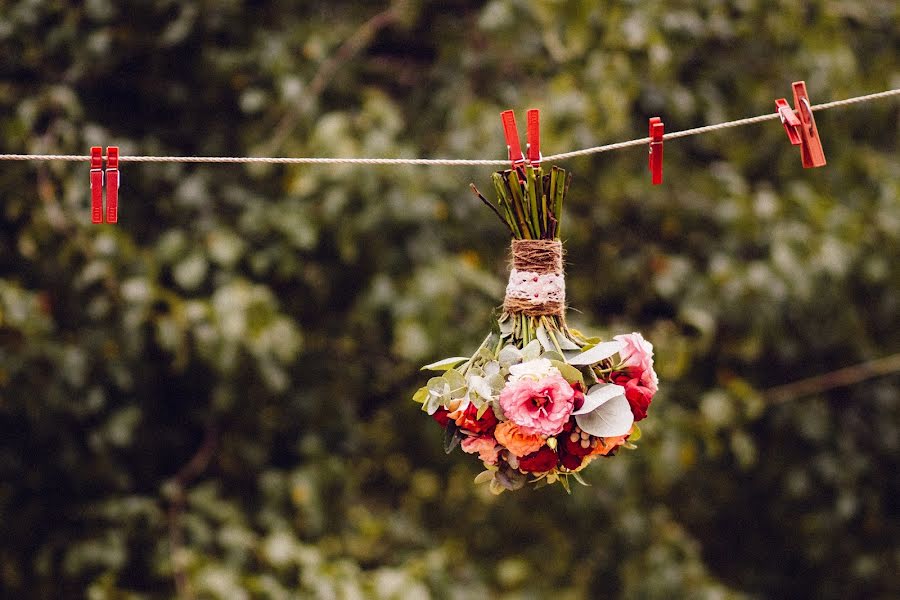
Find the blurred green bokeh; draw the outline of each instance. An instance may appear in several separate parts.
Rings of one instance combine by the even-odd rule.
[[[471,482],[481,467],[471,455],[443,455],[439,428],[410,401],[423,362],[471,351],[482,338],[505,286],[507,238],[495,218],[468,193],[469,181],[488,188],[489,169],[409,167],[123,164],[119,225],[90,225],[87,162],[0,162],[0,595],[12,598],[503,598],[896,598],[900,593],[900,378],[894,374],[823,392],[772,399],[766,389],[900,351],[900,178],[898,102],[891,99],[816,114],[829,165],[805,172],[777,121],[666,143],[664,186],[651,187],[643,147],[567,161],[575,175],[564,224],[572,323],[603,335],[640,329],[655,344],[661,384],[637,451],[594,463],[570,498],[556,488],[494,496]],[[542,108],[544,154],[645,136],[648,116],[662,115],[670,132],[763,113],[803,78],[815,103],[900,87],[898,5],[890,0],[565,2],[553,1],[238,2],[6,0],[0,3],[0,153],[86,153],[90,145],[118,145],[125,154],[503,158],[500,110]]]

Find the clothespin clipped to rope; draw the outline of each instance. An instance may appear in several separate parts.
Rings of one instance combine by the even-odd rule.
[[[91,222],[97,224],[103,222],[103,203],[104,181],[106,194],[106,223],[117,223],[118,218],[118,193],[120,182],[119,161],[119,147],[107,147],[106,158],[105,156],[106,165],[104,170],[104,158],[101,147],[91,147],[90,171],[91,207]]]
[[[662,183],[663,179],[663,146],[664,124],[660,117],[651,117],[649,120],[649,132],[650,142],[649,146],[648,167],[651,173],[652,185],[658,185]]]
[[[528,109],[527,114],[527,163],[533,167],[538,168],[542,161],[542,156],[540,148],[540,113],[539,109]]]
[[[526,162],[525,157],[522,151],[514,113],[511,109],[501,112],[501,116],[508,153],[508,157],[514,170],[520,169]]]
[[[777,113],[792,145],[800,145],[802,164],[804,168],[814,168],[824,166],[826,162],[824,152],[815,122],[808,94],[804,81],[792,83],[794,99],[794,110],[791,109],[785,98],[780,98],[775,101]]]
[[[90,172],[91,210],[91,219],[92,223],[103,223],[103,159],[101,147],[91,147]]]
[[[119,161],[119,151],[118,147],[107,147],[105,176],[106,180],[106,219],[107,223],[117,223],[118,209],[118,193],[120,182],[120,175],[118,167]]]

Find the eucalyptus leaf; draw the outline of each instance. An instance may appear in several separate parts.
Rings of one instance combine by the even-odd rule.
[[[592,386],[585,396],[583,406],[578,410],[571,413],[575,416],[588,413],[596,409],[616,396],[624,396],[625,389],[621,386],[609,383],[605,383]]]
[[[579,369],[564,362],[557,360],[551,360],[551,364],[559,370],[563,378],[571,384],[577,382],[584,385],[584,379],[583,375]]]
[[[617,341],[610,341],[608,342],[602,342],[587,350],[568,359],[569,364],[576,365],[593,365],[621,351],[624,347],[624,343]]]
[[[469,357],[453,357],[451,358],[447,358],[421,367],[420,370],[444,371],[454,367],[462,362],[469,360]]]
[[[490,384],[486,378],[476,375],[468,377],[468,385],[469,397],[472,397],[473,393],[486,400],[490,400],[493,396],[493,392]]]
[[[423,411],[430,415],[434,415],[441,406],[443,406],[443,401],[441,397],[435,396],[429,393],[427,400],[423,405]]]
[[[552,342],[545,328],[541,325],[536,328],[535,333],[537,339],[546,352],[552,351],[556,349]]]
[[[465,377],[460,373],[454,369],[448,369],[444,376],[445,381],[449,384],[449,394],[451,399],[456,399],[464,397],[466,395],[468,386]]]
[[[500,364],[507,367],[522,361],[523,358],[522,351],[512,345],[508,345],[500,350],[497,358]]]
[[[581,347],[571,340],[569,339],[567,335],[559,331],[555,336],[561,350],[566,350],[577,351],[581,349]]]
[[[624,394],[610,399],[591,412],[575,416],[576,422],[583,431],[598,437],[613,437],[627,434],[634,421],[630,406]]]
[[[541,354],[542,346],[538,340],[533,340],[523,348],[522,351],[523,362],[525,362],[539,358]]]
[[[558,351],[552,350],[554,351],[549,351],[544,353],[540,358],[547,359],[553,362],[560,362],[564,361],[564,357],[557,352]]]
[[[498,396],[502,390],[505,386],[505,377],[498,373],[499,374],[492,375],[486,378],[492,392],[491,397]]]
[[[426,385],[430,395],[436,397],[449,399],[450,387],[449,382],[443,377],[434,377],[429,379]]]

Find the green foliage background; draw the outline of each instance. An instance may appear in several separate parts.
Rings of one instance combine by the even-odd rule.
[[[892,598],[899,594],[900,379],[895,375],[774,404],[765,389],[900,350],[900,172],[897,101],[887,100],[817,114],[829,165],[805,172],[777,121],[667,143],[664,186],[650,187],[644,148],[573,160],[562,165],[576,173],[564,222],[571,322],[605,335],[640,329],[655,344],[661,384],[638,450],[595,463],[586,474],[592,485],[567,496],[555,488],[492,496],[471,483],[480,466],[471,456],[442,453],[439,429],[409,398],[425,378],[417,365],[474,349],[503,293],[507,241],[502,225],[469,195],[469,181],[488,189],[488,169],[332,166],[236,166],[123,163],[120,225],[90,225],[87,164],[0,162],[0,590],[14,598],[484,598]],[[815,103],[900,87],[898,5],[890,0],[565,2],[516,0],[370,3],[323,1],[214,2],[0,1],[0,152],[86,154],[90,145],[119,145],[123,154],[503,157],[499,110],[541,107],[545,154],[644,136],[648,116],[661,115],[670,131],[763,113],[804,78]]]

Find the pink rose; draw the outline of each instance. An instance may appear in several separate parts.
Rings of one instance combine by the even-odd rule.
[[[518,425],[527,432],[542,435],[554,435],[560,432],[567,421],[573,409],[574,389],[561,375],[551,375],[539,380],[523,379],[508,383],[500,394],[500,404],[507,419]]]
[[[496,441],[492,436],[488,435],[473,437],[467,437],[461,441],[461,447],[464,452],[473,454],[478,453],[481,460],[486,463],[492,465],[496,464],[499,451]]]
[[[638,369],[639,373],[636,377],[640,379],[643,386],[651,390],[651,395],[658,391],[658,378],[654,370],[653,347],[651,343],[643,338],[639,332],[628,334],[618,335],[613,338],[617,341],[622,342],[625,346],[619,353],[623,361],[624,366],[629,368],[629,372]]]

